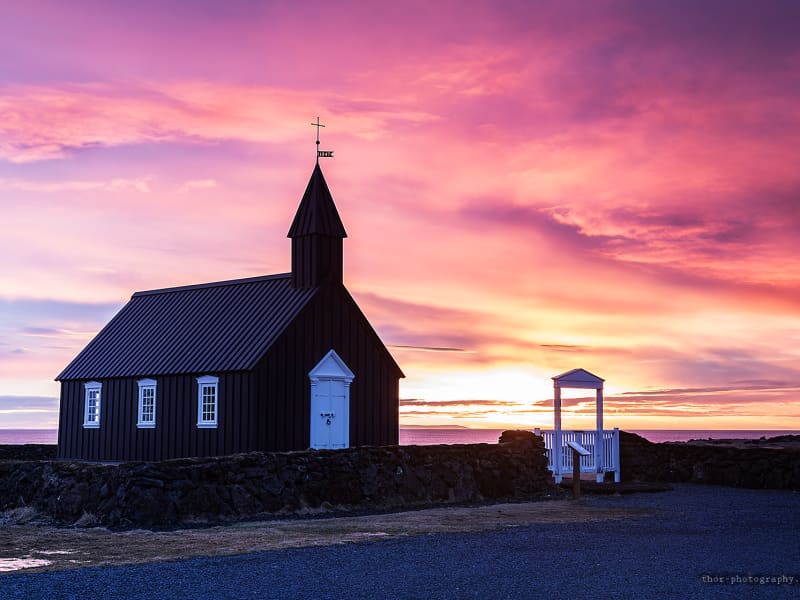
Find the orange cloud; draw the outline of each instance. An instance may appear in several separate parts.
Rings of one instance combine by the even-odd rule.
[[[138,5],[121,2],[91,10],[33,5],[9,10],[0,24],[0,51],[15,58],[0,83],[0,200],[5,222],[0,244],[0,302],[16,299],[12,315],[25,325],[3,331],[10,345],[0,347],[0,371],[17,393],[40,394],[38,374],[58,372],[64,351],[77,343],[64,332],[88,330],[55,307],[56,319],[23,319],[21,306],[52,299],[119,306],[132,291],[289,270],[287,229],[311,168],[315,146],[310,120],[323,119],[323,146],[336,152],[323,166],[350,237],[345,246],[345,281],[404,368],[403,394],[420,400],[404,407],[403,419],[459,419],[473,425],[545,422],[552,375],[579,365],[607,377],[609,409],[620,422],[743,423],[749,410],[764,424],[796,418],[794,382],[800,381],[800,290],[798,179],[793,158],[800,143],[797,36],[784,25],[800,17],[791,5],[761,9],[687,3],[665,6],[501,3],[393,5],[365,12],[357,3],[316,4],[313,11],[325,26],[309,37],[307,13],[291,5],[242,5],[204,11],[172,6],[160,9],[157,27]],[[742,380],[781,381],[786,387],[740,390]],[[592,403],[576,403],[574,418],[591,421]],[[32,22],[41,36],[22,35]]]

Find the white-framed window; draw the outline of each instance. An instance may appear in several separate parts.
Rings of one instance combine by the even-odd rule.
[[[98,382],[92,381],[84,384],[85,391],[84,414],[84,428],[100,428],[101,403],[102,395],[102,384]]]
[[[218,377],[210,376],[197,377],[198,389],[198,428],[216,428],[218,425]]]
[[[156,424],[157,381],[150,379],[142,379],[137,382],[139,390],[138,397],[138,413],[137,428],[154,428]]]

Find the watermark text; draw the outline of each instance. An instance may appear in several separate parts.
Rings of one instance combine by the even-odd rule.
[[[705,584],[732,585],[800,585],[800,576],[796,575],[780,574],[755,575],[750,574],[701,574],[701,582]]]

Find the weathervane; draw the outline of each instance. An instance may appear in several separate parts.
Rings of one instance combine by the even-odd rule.
[[[322,124],[321,125],[319,115],[316,121],[316,123],[312,122],[311,125],[317,128],[316,140],[317,152],[317,162],[320,157],[326,157],[333,158],[333,150],[320,150],[319,147],[320,144],[319,135],[320,128],[324,128],[326,126]]]

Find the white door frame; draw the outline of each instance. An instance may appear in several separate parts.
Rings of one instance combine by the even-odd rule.
[[[349,395],[350,385],[355,376],[335,351],[331,349],[317,364],[309,373],[310,384],[311,382],[309,435],[310,447],[317,449],[324,448],[344,448],[349,447],[350,399]],[[317,406],[319,396],[317,394],[322,382],[335,382],[343,384],[344,405],[336,410]],[[330,426],[334,420],[344,428],[343,439],[337,444],[332,445],[330,441],[330,430],[324,429]],[[327,436],[328,442],[324,441]]]
[[[554,429],[555,439],[553,449],[556,469],[554,473],[556,483],[561,483],[563,462],[562,455],[563,450],[562,443],[561,410],[562,401],[561,396],[561,388],[582,389],[596,389],[596,434],[595,449],[596,480],[599,484],[604,481],[605,465],[605,459],[603,425],[603,389],[605,380],[581,368],[577,368],[553,377],[554,387]]]

